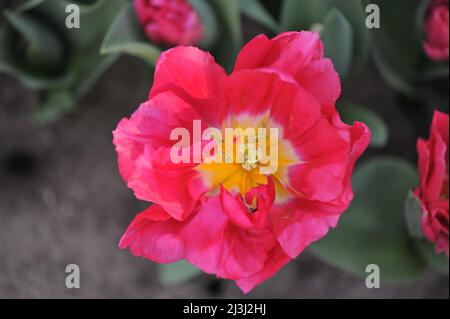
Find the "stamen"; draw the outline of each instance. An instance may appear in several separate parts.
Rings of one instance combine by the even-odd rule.
[[[255,196],[253,197],[252,202],[251,204],[248,204],[244,195],[242,195],[243,201],[246,207],[250,213],[253,213],[257,211],[257,197]]]
[[[240,150],[244,155],[244,161],[241,165],[246,171],[250,171],[258,167],[257,162],[258,164],[258,151],[255,149],[256,147],[249,148],[247,144]]]

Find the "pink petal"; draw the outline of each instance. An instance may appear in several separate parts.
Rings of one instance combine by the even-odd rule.
[[[191,263],[208,273],[218,273],[225,232],[229,222],[228,218],[223,212],[219,196],[209,198],[200,210],[185,226],[181,234],[185,244],[185,258]]]
[[[230,223],[224,235],[224,243],[222,249],[220,261],[220,266],[216,274],[219,277],[236,280],[241,278],[245,278],[253,275],[263,270],[265,264],[268,257],[268,253],[276,244],[275,238],[269,231],[262,229],[242,229]]]
[[[172,219],[159,205],[151,205],[148,209],[137,215],[127,229],[125,233],[120,240],[119,247],[123,249],[129,248],[132,254],[136,256],[143,257],[150,260],[161,263],[170,263],[175,262],[183,258],[183,244],[179,236],[179,232],[181,228],[182,224]]]
[[[323,45],[317,33],[303,31],[301,32],[287,32],[282,34],[271,40],[269,40],[264,36],[257,37],[248,43],[241,51],[236,62],[235,71],[246,69],[256,69],[261,68],[274,70],[279,73],[285,73],[293,78],[307,91],[316,98],[322,106],[324,113],[330,113],[334,109],[334,105],[341,92],[341,87],[339,77],[333,66],[332,62],[328,59],[324,58],[324,52]]]
[[[302,163],[290,166],[288,172],[288,180],[284,180],[285,185],[300,195],[313,200],[328,201],[336,199],[343,191],[350,159],[349,157],[350,145],[341,138],[336,128],[323,117],[312,127],[308,131],[291,141]]]
[[[255,287],[272,276],[276,273],[286,264],[292,259],[286,254],[284,252],[278,244],[272,249],[267,257],[266,262],[263,269],[257,273],[249,277],[236,280],[237,284],[244,293],[248,293]]]
[[[293,199],[288,202],[283,204],[274,206],[271,212],[273,223],[273,231],[284,252],[292,258],[296,258],[302,251],[312,243],[320,239],[326,235],[330,227],[335,227],[339,217],[341,210],[330,207],[324,207],[324,205],[318,205],[313,202],[308,201],[304,201],[300,199]]]
[[[230,115],[246,115],[254,120],[253,126],[257,128],[260,123],[262,114],[269,113],[270,120],[283,130],[279,132],[284,134],[279,139],[286,139],[301,134],[309,128],[321,117],[320,106],[313,96],[303,89],[295,82],[280,77],[280,74],[267,70],[259,69],[257,70],[244,70],[236,72],[231,75],[226,83],[227,96],[230,106],[227,113]]]
[[[118,164],[121,175],[129,187],[133,189],[137,198],[158,204],[175,218],[181,220],[187,217],[207,190],[199,174],[195,169],[196,163],[189,164],[182,163],[176,164],[171,160],[170,153],[171,146],[177,141],[170,141],[170,132],[175,128],[186,128],[187,132],[192,132],[192,121],[199,118],[198,113],[188,104],[171,92],[165,92],[155,96],[149,101],[141,105],[139,109],[134,113],[130,119],[123,119],[113,133],[114,141],[118,155]]]
[[[185,225],[181,235],[184,240],[185,246],[185,258],[191,263],[208,273],[213,273],[220,277],[228,279],[236,279],[249,276],[261,270],[267,258],[267,253],[276,243],[275,239],[269,231],[262,229],[243,229],[231,223],[227,215],[223,210],[220,196],[216,196],[209,199],[196,215]]]
[[[154,84],[149,96],[151,98],[160,93],[166,91],[171,91],[175,93],[195,108],[201,117],[211,126],[218,126],[224,116],[222,109],[224,108],[224,102],[221,95],[220,84],[226,78],[226,74],[222,67],[218,65],[210,54],[193,47],[184,47],[181,46],[165,51],[161,56],[157,64],[154,77]]]

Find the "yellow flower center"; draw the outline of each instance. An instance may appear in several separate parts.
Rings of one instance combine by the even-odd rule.
[[[287,167],[299,161],[288,141],[280,141],[282,131],[264,115],[258,118],[241,116],[226,120],[223,124],[221,130],[223,139],[216,140],[218,152],[214,155],[215,161],[203,163],[196,167],[203,177],[205,182],[210,188],[212,194],[216,194],[222,184],[227,190],[245,194],[251,189],[258,186],[267,184],[269,175],[279,180],[285,178]],[[249,207],[254,207],[256,203],[251,203]]]

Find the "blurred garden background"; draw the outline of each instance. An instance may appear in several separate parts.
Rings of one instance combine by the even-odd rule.
[[[342,80],[343,91],[337,107],[346,122],[357,120],[368,123],[373,135],[371,146],[358,163],[354,178],[356,199],[335,230],[246,296],[231,282],[197,272],[187,265],[161,266],[118,249],[119,239],[136,213],[147,207],[147,203],[137,201],[118,173],[111,133],[121,118],[128,116],[145,100],[151,87],[155,63],[161,51],[174,45],[149,41],[140,25],[130,0],[69,1],[65,0],[2,0],[0,19],[0,298],[449,298],[448,258],[443,255],[435,256],[429,244],[412,237],[408,231],[404,208],[409,190],[417,185],[417,138],[429,136],[430,125],[435,109],[448,113],[449,100],[448,59],[436,61],[427,57],[422,45],[424,38],[423,26],[430,0],[193,0],[189,3],[197,11],[204,26],[203,36],[197,45],[213,54],[229,72],[242,45],[262,32],[271,37],[285,30],[315,30],[319,32]],[[381,264],[381,285],[380,289],[367,289],[365,283],[365,264]],[[67,289],[65,284],[67,264],[79,264],[81,273],[81,289]],[[68,4],[78,4],[80,9],[80,28],[69,29],[66,25]],[[369,29],[366,24],[368,4],[377,4],[380,10],[380,28]],[[363,184],[357,177],[363,173],[370,176],[369,182]]]

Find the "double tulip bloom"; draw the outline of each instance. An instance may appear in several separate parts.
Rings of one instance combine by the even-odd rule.
[[[449,56],[449,0],[432,0],[426,13],[425,22],[425,37],[424,50],[431,59],[437,61],[448,60]]]
[[[156,43],[160,43],[170,45],[189,45],[198,43],[201,39],[203,35],[203,25],[197,13],[189,3],[188,0],[134,0],[134,6],[139,20],[145,32],[149,39]]]
[[[330,227],[335,227],[341,214],[348,208],[353,196],[350,180],[355,162],[368,146],[371,134],[364,123],[344,124],[336,110],[335,103],[341,92],[340,80],[330,60],[325,58],[323,45],[317,33],[307,32],[282,33],[272,40],[261,34],[248,43],[239,54],[233,72],[228,76],[209,54],[193,47],[180,46],[163,53],[157,64],[153,85],[148,98],[129,119],[122,119],[113,134],[121,176],[139,199],[154,203],[149,208],[137,215],[121,239],[120,248],[129,248],[133,254],[161,263],[170,263],[185,259],[206,272],[234,281],[245,293],[274,274],[311,244],[326,235]],[[237,163],[174,163],[169,155],[176,141],[170,140],[170,132],[176,128],[184,128],[192,134],[192,121],[201,121],[203,130],[212,127],[221,131],[228,126],[246,128],[277,128],[279,133],[278,152],[278,169],[272,174],[262,174],[257,163],[249,166]]]
[[[419,187],[415,190],[415,195],[420,199],[422,213],[421,218],[421,223],[424,234],[427,239],[435,244],[437,253],[444,252],[449,256],[449,116],[440,112],[436,112],[433,119],[429,140],[419,139],[417,146],[419,157],[419,169],[420,183]]]

